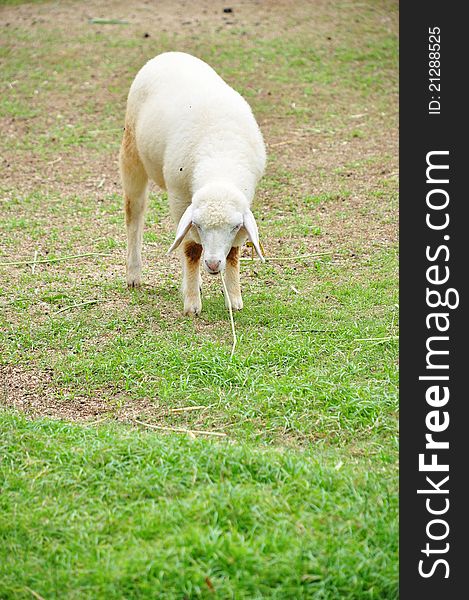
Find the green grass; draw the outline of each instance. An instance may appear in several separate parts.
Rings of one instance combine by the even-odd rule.
[[[0,145],[6,176],[0,185],[0,371],[0,471],[0,598],[162,598],[397,599],[398,250],[397,245],[397,6],[394,1],[366,2],[326,3],[237,9],[227,25],[221,12],[194,21],[198,10],[186,6],[184,18],[138,1],[115,15],[101,4],[91,16],[85,2],[63,3],[56,14],[46,1],[15,7],[3,1],[2,87],[0,117],[4,132]],[[257,192],[254,208],[269,263],[242,262],[243,311],[234,316],[239,345],[230,361],[232,336],[218,278],[203,278],[203,313],[198,320],[182,317],[179,261],[164,255],[173,238],[165,193],[152,189],[144,237],[144,287],[134,291],[125,289],[125,232],[117,163],[128,86],[141,64],[160,51],[182,49],[209,61],[250,102],[268,143],[268,166]],[[162,427],[222,433],[224,438],[170,434],[137,426],[136,419]],[[86,258],[29,265],[1,264],[23,260],[56,258],[94,252]],[[89,24],[88,16],[126,19],[126,26]],[[152,18],[162,24],[157,36],[149,25]]]
[[[108,397],[112,414],[112,399],[118,389],[127,397],[148,399],[155,404],[182,406],[188,404],[211,406],[205,425],[228,426],[236,437],[271,442],[286,435],[327,440],[329,444],[371,437],[374,422],[380,420],[379,436],[382,428],[394,429],[397,406],[396,335],[396,286],[395,255],[386,251],[376,255],[358,275],[351,265],[339,268],[331,261],[295,261],[292,266],[267,265],[259,274],[249,276],[250,265],[243,267],[248,306],[235,317],[239,340],[235,356],[230,361],[231,335],[219,288],[212,284],[205,298],[205,308],[199,321],[181,319],[173,329],[167,330],[167,311],[179,308],[179,282],[168,276],[155,288],[127,294],[120,280],[102,281],[96,291],[93,281],[78,281],[64,289],[64,278],[53,275],[53,271],[74,273],[76,264],[43,267],[41,292],[34,288],[35,276],[25,270],[21,276],[22,295],[9,306],[0,322],[10,332],[6,339],[11,360],[20,362],[25,353],[33,355],[40,370],[53,369],[54,388],[67,391],[67,399],[84,395]],[[58,312],[86,298],[96,298],[102,302],[83,309]],[[23,310],[36,324],[32,329],[28,320],[8,325],[8,315]],[[278,279],[276,293],[282,298],[273,303],[271,292],[265,283],[273,278]],[[362,340],[392,337],[381,344]],[[292,284],[300,294],[291,291]]]
[[[114,426],[87,427],[47,421],[28,422],[22,417],[0,414],[1,425],[2,485],[0,520],[0,583],[3,598],[30,598],[30,589],[47,598],[211,598],[383,598],[396,598],[394,567],[396,548],[396,499],[388,478],[370,468],[369,460],[350,456],[345,450],[318,454],[313,450],[299,453],[281,449],[262,450],[253,446],[165,436]]]

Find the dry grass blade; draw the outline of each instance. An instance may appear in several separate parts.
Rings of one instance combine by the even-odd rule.
[[[224,272],[220,271],[221,278],[223,286],[225,297],[227,301],[230,317],[232,331],[233,337],[233,343],[230,358],[230,360],[233,356],[237,342],[237,338],[235,328],[234,322],[233,313],[231,302],[226,285],[223,273]]]
[[[205,435],[221,437],[225,437],[228,435],[223,432],[219,432],[202,430],[193,430],[184,428],[156,425],[148,423],[135,419],[134,418],[134,422],[149,428],[166,431],[181,433],[185,433],[191,435]]]
[[[391,336],[378,337],[366,338],[360,338],[354,340],[357,342],[372,342],[381,343],[394,340],[398,340],[399,336],[395,335],[391,335]]]
[[[88,253],[75,255],[71,255],[62,257],[47,259],[34,260],[34,258],[30,260],[26,260],[10,262],[1,262],[0,266],[9,266],[24,265],[37,264],[48,263],[71,260],[94,256],[112,256],[112,253],[99,253],[94,252]]]
[[[88,305],[89,305],[106,302],[106,300],[101,300],[96,299],[92,300],[79,303],[64,307],[60,309],[54,313],[55,315],[66,311],[81,307]]]
[[[320,252],[322,253],[306,254],[294,256],[286,256],[284,257],[280,256],[276,257],[274,256],[264,257],[266,262],[272,262],[293,261],[303,259],[311,259],[318,258],[322,256],[329,256],[333,255],[333,252]],[[242,261],[251,261],[255,258],[242,257],[239,259]]]
[[[32,275],[33,273],[34,275],[37,262],[38,251],[36,249],[35,251],[32,266]]]
[[[45,600],[43,597],[32,589],[26,586],[25,589],[25,590],[29,592],[38,600]]]
[[[62,158],[60,155],[59,157],[46,163],[47,165],[51,165],[56,164],[62,160]]]
[[[91,24],[99,24],[103,25],[107,24],[116,25],[125,25],[129,24],[129,21],[120,19],[112,18],[91,18],[87,21]]]
[[[170,409],[169,412],[172,413],[189,412],[191,411],[202,410],[210,408],[211,407],[205,406],[189,406],[187,407],[183,407]]]

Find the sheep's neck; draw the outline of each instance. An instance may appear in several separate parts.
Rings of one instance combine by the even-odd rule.
[[[193,193],[199,189],[210,183],[219,182],[226,182],[234,185],[251,201],[254,194],[256,179],[254,175],[247,164],[243,164],[238,157],[232,158],[227,151],[218,153],[216,156],[208,156],[201,160],[195,169],[193,183]]]

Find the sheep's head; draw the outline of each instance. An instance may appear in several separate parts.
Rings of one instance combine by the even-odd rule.
[[[169,250],[169,253],[179,246],[189,231],[194,239],[202,245],[204,254],[203,259],[204,269],[211,274],[216,274],[226,269],[226,258],[232,247],[241,245],[248,239],[252,242],[259,257],[264,261],[259,244],[257,224],[244,195],[236,187],[219,184],[210,184],[202,188],[195,193],[191,203],[182,216],[177,227],[175,240]]]

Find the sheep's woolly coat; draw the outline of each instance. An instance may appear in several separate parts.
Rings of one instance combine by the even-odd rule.
[[[192,202],[194,209],[194,213],[198,215],[198,221],[203,223],[206,228],[210,228],[227,225],[235,225],[239,221],[238,212],[241,216],[250,207],[246,197],[234,186],[226,182],[218,182],[217,181],[201,188],[193,195]]]
[[[168,192],[172,217],[176,223],[194,198],[194,208],[199,200],[208,226],[225,223],[232,209],[242,212],[251,204],[257,182],[263,174],[266,158],[263,138],[249,106],[242,96],[225,83],[209,65],[190,55],[178,52],[167,52],[149,61],[138,73],[130,89],[127,106],[126,125],[133,131],[139,157],[148,176]],[[202,198],[200,191],[210,183],[210,197]],[[232,188],[233,194],[216,193],[217,188]],[[224,200],[234,206],[223,205]]]

